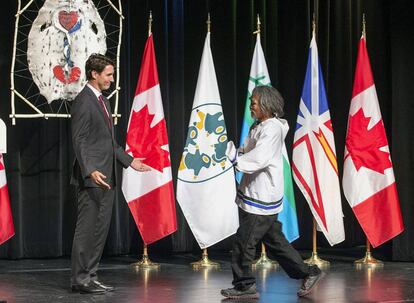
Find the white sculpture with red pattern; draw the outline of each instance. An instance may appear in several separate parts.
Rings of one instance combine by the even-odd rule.
[[[105,54],[107,49],[105,26],[95,6],[91,0],[46,0],[33,23],[28,38],[28,45],[27,54],[28,66],[33,78],[41,93],[46,98],[48,103],[58,99],[73,100],[86,83],[84,68],[85,63],[90,54],[95,53]]]

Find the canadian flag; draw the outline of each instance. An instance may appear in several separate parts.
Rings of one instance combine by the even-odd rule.
[[[376,247],[401,233],[404,229],[391,159],[384,125],[382,119],[364,36],[360,40],[355,75],[352,97],[349,114],[344,159],[343,187],[345,196],[353,210],[370,243]]]
[[[164,115],[152,34],[147,40],[144,52],[138,81],[128,126],[126,142],[126,151],[135,158],[141,158],[144,163],[152,168],[149,172],[137,172],[130,167],[123,170],[122,190],[139,231],[145,244],[150,244],[176,231],[177,229],[175,203],[166,123]]]
[[[6,177],[5,168],[2,154],[0,154],[0,245],[9,239],[15,234],[11,210]]]

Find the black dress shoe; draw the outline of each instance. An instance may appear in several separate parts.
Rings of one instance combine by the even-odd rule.
[[[72,291],[75,292],[79,292],[82,294],[96,294],[105,293],[106,291],[102,288],[97,286],[93,283],[88,283],[90,284],[72,285]]]
[[[102,282],[95,280],[96,281],[91,281],[91,284],[95,284],[94,285],[103,289],[106,291],[114,291],[115,287],[108,285],[102,283]]]

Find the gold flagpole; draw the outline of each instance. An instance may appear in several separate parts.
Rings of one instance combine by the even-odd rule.
[[[359,269],[364,267],[375,268],[379,268],[384,266],[383,262],[374,258],[371,253],[371,245],[368,238],[366,240],[366,248],[365,257],[354,261],[355,266]],[[366,22],[365,13],[363,13],[362,28],[362,35],[366,41]]]
[[[206,248],[202,250],[202,258],[198,261],[190,263],[193,269],[197,270],[201,268],[213,268],[217,269],[220,268],[220,264],[216,262],[212,261],[208,258],[208,253],[207,248]],[[207,26],[207,33],[210,33],[211,31],[211,24],[210,13],[208,13],[208,17],[206,22]]]
[[[278,263],[268,258],[267,255],[265,246],[262,242],[261,245],[261,254],[259,258],[252,263],[252,267],[256,269],[262,268],[265,269],[276,268],[278,267]],[[257,26],[256,31],[253,32],[253,34],[258,36],[259,38],[260,36],[261,30],[261,26],[260,17],[258,13],[257,15]]]
[[[312,28],[312,34],[315,35],[315,40],[316,38],[316,18],[315,13],[313,13]]]
[[[260,36],[261,29],[261,25],[260,18],[259,14],[257,14],[257,26],[256,31],[253,32],[254,35],[256,35]]]
[[[317,228],[316,230],[317,224],[315,218],[313,217],[313,224],[312,245],[312,253],[311,257],[305,260],[304,262],[310,265],[316,265],[319,267],[328,267],[330,263],[327,261],[322,259],[318,256],[317,249]],[[312,28],[312,34],[315,38],[316,39],[316,18],[315,13],[313,13]]]
[[[148,23],[148,38],[152,33],[152,22],[153,20],[152,15],[152,11],[150,11],[150,13]]]
[[[365,40],[366,40],[366,24],[365,13],[363,13],[363,19],[362,30],[362,34]]]
[[[207,26],[207,32],[210,33],[211,31],[211,24],[210,13],[208,13],[208,18],[206,22]]]
[[[317,238],[316,221],[313,217],[313,237],[312,254],[310,258],[305,260],[304,262],[310,265],[316,265],[321,268],[326,267],[327,267],[331,264],[327,261],[322,259],[318,256],[317,249]]]
[[[130,266],[135,268],[136,270],[141,269],[159,269],[160,265],[161,264],[153,262],[149,259],[148,254],[148,249],[146,244],[144,244],[143,251],[142,259],[139,261],[131,264]],[[151,10],[149,14],[148,25],[148,38],[152,33],[152,22],[153,20],[152,16],[152,12]]]

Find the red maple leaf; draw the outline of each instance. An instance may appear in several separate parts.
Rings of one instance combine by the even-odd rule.
[[[388,145],[384,127],[381,120],[370,129],[368,131],[368,125],[371,119],[370,117],[365,117],[365,116],[361,107],[354,115],[350,117],[346,143],[346,147],[358,172],[362,166],[383,174],[385,169],[392,167],[390,159],[389,152],[379,150],[381,148]]]
[[[3,157],[0,153],[0,171],[5,169],[4,164],[3,166],[2,159]]]
[[[148,112],[148,106],[146,105],[138,112],[133,111],[130,122],[127,138],[127,142],[129,149],[127,152],[131,151],[134,158],[144,158],[143,163],[161,172],[162,172],[165,167],[171,166],[169,156],[169,152],[161,148],[161,146],[168,144],[168,140],[165,119],[163,119],[154,126],[150,126],[154,116]]]

